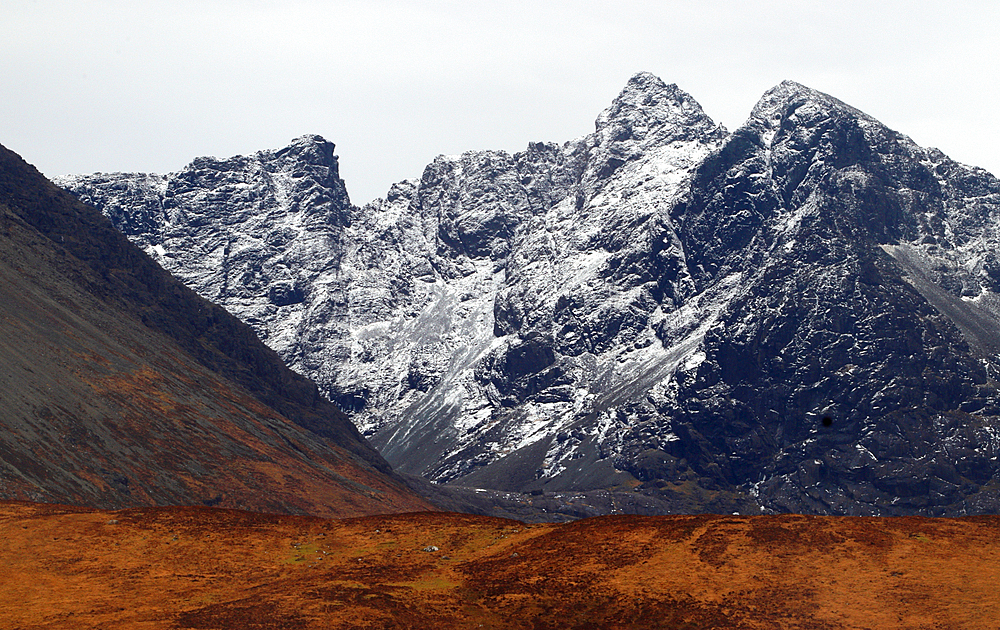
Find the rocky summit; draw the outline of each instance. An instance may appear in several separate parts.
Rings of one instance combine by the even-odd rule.
[[[418,179],[395,183],[385,197],[360,208],[350,203],[331,144],[318,136],[301,137],[284,149],[222,160],[202,157],[172,175],[100,174],[62,178],[56,182],[97,207],[166,269],[249,324],[293,369],[317,381],[396,468],[444,484],[540,493],[611,489],[648,495],[664,510],[771,511],[866,515],[956,515],[1000,510],[1000,412],[996,380],[1000,359],[1000,180],[916,143],[835,98],[789,81],[767,91],[742,127],[730,133],[712,121],[691,96],[649,74],[638,74],[597,119],[594,133],[563,144],[531,143],[524,152],[479,151],[436,158]]]

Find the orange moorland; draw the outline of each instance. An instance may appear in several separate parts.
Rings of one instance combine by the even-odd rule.
[[[487,517],[431,512],[337,520],[202,508],[139,508],[114,512],[21,502],[0,502],[0,628],[197,628],[201,629],[300,628],[985,628],[1000,628],[1000,516],[953,519],[780,516],[610,516],[562,524],[531,525]]]

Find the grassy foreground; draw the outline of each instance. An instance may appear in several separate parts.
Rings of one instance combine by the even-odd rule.
[[[1000,628],[1000,516],[953,519],[775,516],[730,516],[600,517],[567,524],[525,525],[515,521],[446,513],[422,513],[334,520],[201,508],[149,508],[112,512],[19,502],[0,503],[0,622],[1,628],[198,628],[202,629],[309,628],[985,628]]]

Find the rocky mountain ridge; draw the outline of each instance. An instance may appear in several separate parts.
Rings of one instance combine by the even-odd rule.
[[[99,208],[172,273],[247,322],[292,368],[315,379],[397,468],[439,481],[509,490],[558,491],[618,488],[723,509],[859,514],[957,514],[1000,509],[995,489],[1000,432],[996,388],[999,268],[996,258],[1000,184],[993,176],[924,148],[830,96],[788,81],[766,92],[743,126],[731,133],[714,124],[690,95],[646,73],[636,75],[597,120],[593,134],[564,144],[532,143],[520,154],[485,151],[438,157],[419,179],[396,183],[385,197],[358,209],[350,204],[331,144],[316,136],[301,137],[285,149],[225,160],[202,158],[172,175],[100,174],[61,179],[59,183]]]

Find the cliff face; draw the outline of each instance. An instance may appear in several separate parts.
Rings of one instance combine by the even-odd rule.
[[[790,82],[766,93],[746,125],[732,135],[722,149],[699,168],[688,200],[672,210],[686,238],[686,250],[699,253],[689,261],[696,285],[708,287],[727,277],[738,277],[741,289],[703,341],[704,360],[695,370],[679,372],[672,422],[683,437],[676,452],[724,482],[752,483],[751,490],[769,508],[811,512],[868,513],[995,511],[996,505],[997,406],[996,397],[997,326],[992,259],[996,244],[1000,186],[990,174],[954,163],[938,151],[925,149],[833,98]]]
[[[533,143],[522,153],[474,152],[434,160],[420,179],[394,184],[386,197],[359,209],[349,204],[330,144],[313,135],[283,150],[224,160],[201,159],[170,176],[102,174],[64,179],[59,183],[100,208],[169,270],[244,320],[295,369],[317,381],[325,395],[340,404],[394,466],[439,481],[511,490],[635,488],[666,501],[696,499],[712,509],[755,509],[858,514],[959,513],[1000,509],[994,492],[999,431],[996,400],[999,182],[985,171],[956,164],[827,95],[787,81],[765,94],[745,125],[730,134],[713,123],[690,96],[648,74],[639,74],[598,118],[594,133],[563,145]]]
[[[99,213],[53,185],[14,154],[0,146],[0,361],[4,365],[0,398],[0,497],[107,507],[176,504],[208,504],[261,510],[343,516],[429,507],[407,489],[346,418],[304,378],[291,372],[244,324],[183,286],[130,243]]]

